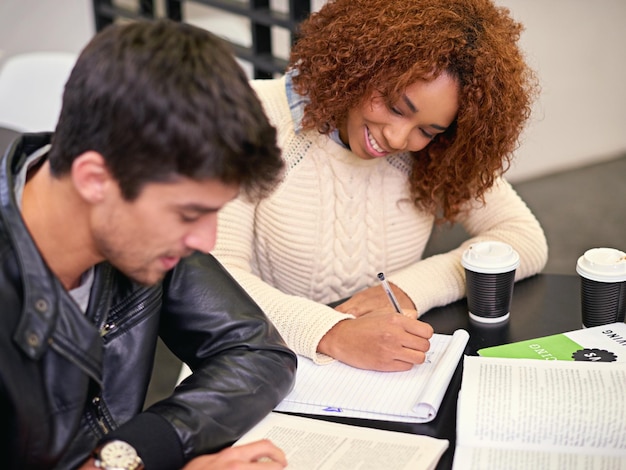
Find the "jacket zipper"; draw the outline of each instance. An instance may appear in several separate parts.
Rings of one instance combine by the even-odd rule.
[[[116,327],[116,324],[112,322],[108,322],[104,324],[100,331],[100,336],[103,337]]]
[[[112,310],[104,324],[100,329],[100,336],[106,341],[110,341],[115,336],[115,332],[122,323],[131,327],[138,323],[146,316],[150,315],[152,312],[151,308],[154,303],[158,302],[161,298],[160,294],[152,293],[145,298],[138,305],[134,305],[129,311],[125,311],[124,314],[120,319],[120,312],[124,311],[123,305]],[[125,303],[134,302],[137,299],[130,300]]]
[[[101,400],[100,396],[96,395],[98,396],[93,397],[92,402],[93,409],[96,419],[96,421],[101,430],[105,434],[109,434],[110,428],[108,427],[104,413],[102,409]]]

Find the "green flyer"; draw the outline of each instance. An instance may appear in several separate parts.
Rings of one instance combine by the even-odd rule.
[[[545,360],[585,361],[602,362],[626,362],[626,323],[620,322],[595,327],[582,329],[513,343],[485,348],[478,351],[479,356],[490,357],[525,358]]]

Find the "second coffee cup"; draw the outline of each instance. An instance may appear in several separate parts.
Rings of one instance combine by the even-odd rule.
[[[623,322],[626,315],[626,253],[615,248],[590,248],[578,259],[576,268],[581,280],[581,298],[582,320],[584,327],[592,327],[615,322]]]
[[[520,259],[518,253],[508,244],[497,241],[485,241],[472,244],[462,255],[462,264],[465,269],[467,301],[470,318],[479,322],[492,323],[504,321],[509,318],[516,269],[519,265]]]

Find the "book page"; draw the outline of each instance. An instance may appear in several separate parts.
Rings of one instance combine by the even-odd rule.
[[[354,368],[338,361],[322,366],[314,364],[310,359],[299,357],[299,361],[294,389],[275,409],[279,411],[295,412],[311,414],[328,414],[361,418],[413,422],[427,422],[434,419],[469,337],[465,330],[458,330],[452,335],[435,334],[431,340],[431,347],[428,353],[427,362],[402,372],[381,372]]]
[[[575,362],[475,357],[466,356],[457,414],[457,450],[459,460],[471,448],[487,460],[499,458],[511,459],[494,450],[554,452],[562,454],[576,452],[591,456],[614,458],[621,464],[626,462],[626,363]],[[538,454],[532,458],[548,458]],[[475,468],[499,468],[485,466]],[[600,468],[623,468],[610,466]]]
[[[261,439],[269,439],[285,452],[288,463],[287,470],[352,470],[357,468],[388,469],[400,470],[433,469],[449,445],[449,441],[425,436],[348,425],[277,413],[271,413],[234,445],[239,445]]]
[[[511,449],[476,447],[456,447],[452,470],[526,470],[530,469],[553,470],[626,470],[626,457],[622,455],[614,455],[618,452],[611,452],[606,455],[588,454],[577,452],[569,452],[563,453],[543,451],[528,451],[520,449]]]

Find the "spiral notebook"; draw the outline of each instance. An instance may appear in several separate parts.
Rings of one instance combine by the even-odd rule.
[[[408,371],[396,372],[382,372],[358,369],[337,361],[326,365],[316,365],[310,359],[298,356],[298,367],[294,389],[275,409],[276,411],[293,412],[315,415],[326,415],[403,422],[425,423],[433,420],[436,416],[451,379],[468,342],[469,336],[465,330],[457,330],[451,335],[434,334],[430,341],[432,346],[427,354],[427,362],[415,366]]]

